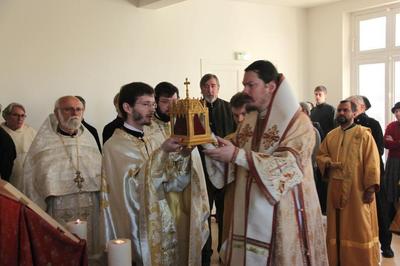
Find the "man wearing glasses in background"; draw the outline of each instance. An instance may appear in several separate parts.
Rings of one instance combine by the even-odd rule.
[[[5,121],[0,126],[9,134],[13,141],[15,146],[16,153],[16,157],[9,181],[12,184],[19,189],[21,189],[21,180],[23,172],[23,164],[26,155],[36,134],[36,130],[31,127],[25,123],[26,113],[25,109],[23,105],[18,103],[11,103],[3,110],[2,115]]]

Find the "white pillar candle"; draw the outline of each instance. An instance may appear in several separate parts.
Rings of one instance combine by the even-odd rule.
[[[115,240],[110,240],[108,243],[108,266],[131,266],[132,264],[131,247],[131,241],[128,239],[113,239]]]
[[[88,222],[77,219],[78,220],[74,221],[67,222],[67,228],[71,233],[75,234],[80,238],[86,240],[87,240],[87,223]]]

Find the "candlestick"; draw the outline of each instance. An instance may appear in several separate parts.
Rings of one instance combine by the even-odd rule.
[[[131,247],[131,241],[128,239],[116,239],[114,240],[110,240],[108,243],[108,266],[131,266],[132,264]]]
[[[72,233],[77,235],[78,237],[82,239],[87,240],[87,222],[79,219],[75,220],[77,221],[73,221],[67,222],[66,226],[68,230]]]

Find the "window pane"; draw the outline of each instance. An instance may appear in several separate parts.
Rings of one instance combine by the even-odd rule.
[[[379,17],[373,19],[363,20],[359,22],[360,30],[360,48],[359,46],[360,51],[364,51],[374,49],[386,48],[386,17]]]
[[[394,97],[394,102],[393,104],[400,101],[400,61],[396,61],[395,64],[395,85],[394,92],[395,90]],[[390,107],[392,107],[391,105]]]
[[[396,32],[395,41],[395,45],[398,46],[400,45],[400,14],[396,14],[396,26],[395,24]]]
[[[367,111],[368,115],[379,121],[380,125],[384,129],[386,125],[385,116],[386,111],[385,104],[385,63],[377,63],[375,64],[367,64],[359,65],[359,87],[360,95],[366,96],[369,100],[372,107]]]

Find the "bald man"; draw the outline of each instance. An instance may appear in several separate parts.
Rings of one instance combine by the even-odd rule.
[[[62,224],[79,219],[87,221],[88,229],[87,239],[89,255],[89,261],[94,258],[97,248],[99,205],[98,195],[100,188],[101,156],[94,138],[81,124],[84,108],[79,99],[73,96],[63,96],[56,101],[53,113],[49,115],[39,130],[26,157],[23,178],[23,192],[56,220]]]

